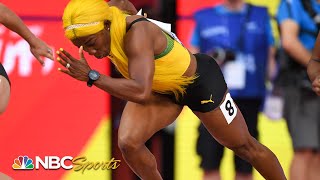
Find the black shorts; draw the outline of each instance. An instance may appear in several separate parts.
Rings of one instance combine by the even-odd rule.
[[[0,62],[0,76],[4,76],[8,81],[11,86],[11,84],[9,78],[4,68]]]
[[[187,105],[192,111],[207,112],[211,111],[218,107],[223,99],[225,94],[227,90],[227,86],[220,68],[219,66],[213,58],[205,54],[195,54],[197,62],[197,68],[196,73],[199,77],[191,84],[187,86],[186,93],[178,104],[183,105]]]

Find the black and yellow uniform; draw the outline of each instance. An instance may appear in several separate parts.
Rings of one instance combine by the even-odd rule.
[[[181,103],[183,105],[187,105],[191,110],[195,111],[204,112],[208,112],[218,107],[221,103],[227,91],[227,86],[222,73],[219,66],[213,58],[205,54],[195,54],[197,62],[197,68],[196,73],[198,77],[192,84],[188,85],[186,92]]]
[[[227,86],[225,82],[224,78],[219,66],[214,59],[207,55],[203,54],[195,54],[197,62],[197,68],[195,77],[193,81],[185,86],[186,92],[182,97],[177,100],[173,93],[168,93],[170,98],[176,103],[180,105],[187,105],[191,110],[195,111],[204,112],[208,112],[214,109],[219,106],[227,90]],[[155,55],[155,59],[156,63],[165,63],[164,66],[170,66],[170,69],[175,69],[175,73],[178,73],[179,77],[183,75],[187,69],[190,63],[191,59],[189,51],[182,45],[176,40],[172,37],[165,33],[167,40],[167,46],[165,50],[161,53],[159,55]],[[128,32],[134,23],[141,21],[149,21],[144,18],[139,18],[131,23],[127,29]]]

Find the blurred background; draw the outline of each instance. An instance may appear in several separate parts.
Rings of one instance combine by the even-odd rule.
[[[134,180],[138,179],[125,163],[117,146],[117,130],[124,102],[118,99],[111,97],[106,93],[96,88],[87,88],[86,84],[74,80],[56,71],[60,64],[47,60],[44,68],[31,56],[27,42],[0,25],[0,60],[7,71],[12,82],[11,99],[8,109],[0,118],[0,171],[16,180],[25,179],[29,180],[52,179],[83,180],[87,179],[124,180]],[[196,140],[198,136],[197,128],[200,122],[186,107],[175,123],[154,135],[146,144],[156,157],[160,171],[166,180],[201,180],[203,171],[199,167],[200,160],[196,152]],[[3,0],[2,2],[19,15],[32,31],[56,50],[61,47],[77,55],[77,49],[64,37],[61,20],[64,8],[68,1],[64,0],[47,1],[33,0],[26,1],[20,0]],[[221,3],[221,0],[204,0],[200,1],[180,0],[130,0],[138,9],[142,9],[151,18],[172,24],[173,30],[183,42],[186,47],[190,47],[190,40],[194,27],[193,13],[201,8],[208,7]],[[21,171],[11,169],[14,159],[22,155],[26,155],[32,159],[36,156],[56,156],[60,157],[69,156],[75,157],[84,156],[91,162],[109,161],[113,157],[121,161],[120,166],[115,170],[89,170],[84,173],[61,169],[55,170],[27,170]],[[271,120],[260,112],[259,119],[259,140],[276,154],[287,175],[292,157],[292,147],[286,124],[283,119]],[[115,77],[119,75],[107,59],[97,60],[86,55],[91,67],[101,72]],[[232,152],[227,150],[221,166],[222,178],[226,180],[233,179],[235,173],[231,156]],[[267,6],[270,15],[274,18],[279,2],[278,0],[247,0],[253,4]],[[274,38],[278,41],[278,30],[276,26],[276,22],[272,20]],[[254,171],[254,180],[263,179],[258,173]]]

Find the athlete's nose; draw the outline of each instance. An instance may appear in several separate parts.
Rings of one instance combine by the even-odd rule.
[[[95,53],[98,51],[93,48],[89,48],[88,53],[91,55],[97,54]]]

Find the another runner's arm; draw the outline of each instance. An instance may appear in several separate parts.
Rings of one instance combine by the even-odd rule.
[[[151,96],[152,90],[152,84],[155,67],[154,61],[153,38],[151,38],[151,33],[146,26],[146,22],[141,22],[131,28],[127,33],[124,42],[124,49],[129,61],[129,73],[130,79],[113,78],[106,76],[101,76],[94,84],[99,88],[119,98],[133,102],[143,104],[147,103]]]
[[[30,44],[33,44],[33,42],[36,38],[35,36],[28,28],[23,22],[20,17],[19,17],[11,10],[4,5],[5,4],[0,3],[0,23],[2,24],[9,29],[17,33],[18,34]]]

